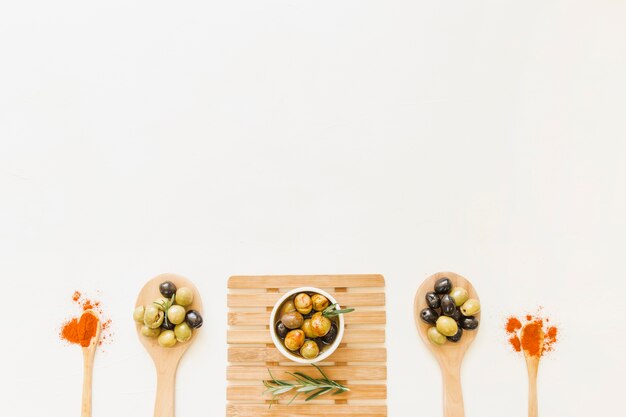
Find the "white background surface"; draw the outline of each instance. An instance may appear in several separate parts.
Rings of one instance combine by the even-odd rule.
[[[56,337],[57,326],[73,311],[69,298],[73,290],[98,291],[114,321],[115,342],[97,357],[94,386],[94,416],[151,416],[155,385],[152,363],[137,340],[130,315],[137,291],[148,278],[165,271],[182,273],[196,282],[206,303],[205,327],[178,370],[178,415],[187,417],[223,415],[225,406],[226,278],[233,274],[325,273],[383,273],[388,284],[389,414],[394,417],[441,415],[438,367],[415,333],[411,313],[413,294],[422,279],[437,270],[454,270],[472,279],[482,298],[484,309],[481,331],[463,366],[467,417],[517,417],[526,415],[526,377],[523,359],[508,351],[501,326],[503,317],[542,305],[562,326],[562,341],[540,369],[540,415],[570,417],[614,414],[623,395],[625,287],[623,271],[626,195],[626,3],[622,1],[310,1],[300,0],[199,2],[93,1],[4,1],[0,7],[0,276],[3,283],[2,416],[27,417],[78,415],[82,361],[79,349],[63,346]]]

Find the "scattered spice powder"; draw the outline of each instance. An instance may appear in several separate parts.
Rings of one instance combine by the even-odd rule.
[[[75,291],[72,297],[72,302],[79,307],[81,312],[80,316],[72,318],[63,323],[59,336],[63,340],[72,344],[77,344],[85,347],[89,346],[91,339],[95,336],[97,329],[98,321],[100,321],[101,329],[100,339],[98,343],[100,346],[104,343],[112,342],[111,319],[108,319],[101,305],[100,301],[85,297],[81,292]],[[85,312],[91,309],[101,319],[99,320],[91,314]]]
[[[548,325],[550,320],[541,316],[541,307],[535,315],[528,314],[525,318],[525,322],[523,325],[521,320],[513,316],[507,318],[505,329],[508,335],[508,341],[512,348],[517,352],[526,351],[532,356],[542,356],[548,352],[553,351],[555,343],[557,342],[558,330],[557,326]],[[543,346],[540,340],[543,332]]]

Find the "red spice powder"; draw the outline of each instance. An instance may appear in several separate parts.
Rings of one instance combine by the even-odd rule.
[[[95,334],[97,327],[98,320],[92,314],[81,314],[85,311],[92,310],[100,319],[101,333],[99,343],[100,347],[104,343],[112,342],[111,321],[107,316],[101,305],[100,301],[85,297],[81,292],[75,291],[72,296],[72,300],[80,309],[81,315],[68,320],[63,324],[59,335],[61,339],[73,344],[78,344],[85,347],[89,345],[91,339]]]
[[[521,324],[520,320],[514,317],[511,317],[507,319],[506,328],[507,333],[512,333],[522,328],[522,324]]]
[[[536,315],[526,314],[526,323],[522,325],[521,320],[512,316],[507,319],[505,327],[508,337],[508,342],[513,349],[517,352],[526,351],[532,356],[542,356],[547,352],[554,351],[554,346],[557,341],[558,329],[555,325],[549,326],[545,324],[549,322],[549,318],[544,318],[537,313]]]
[[[92,313],[83,313],[80,318],[81,319],[74,318],[64,324],[61,333],[62,338],[73,344],[78,344],[84,347],[88,347],[91,343],[91,341],[96,334],[98,329],[99,321]]]

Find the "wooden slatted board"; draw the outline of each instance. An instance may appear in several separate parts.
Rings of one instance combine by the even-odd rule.
[[[232,276],[228,283],[228,320],[227,417],[259,417],[280,416],[303,417],[387,417],[387,377],[385,335],[386,314],[385,307],[385,281],[382,275],[295,275],[291,276]],[[262,381],[268,379],[268,368],[278,379],[291,379],[284,371],[302,370],[312,375],[317,371],[311,366],[298,364],[283,357],[272,343],[268,323],[271,310],[280,297],[288,290],[303,286],[314,286],[325,290],[335,297],[341,307],[354,307],[356,311],[344,316],[346,325],[342,343],[332,356],[320,364],[329,377],[347,385],[351,391],[337,396],[323,396],[305,404],[304,396],[290,404],[286,404],[292,396],[286,396],[270,407],[271,395],[263,396],[264,387]]]

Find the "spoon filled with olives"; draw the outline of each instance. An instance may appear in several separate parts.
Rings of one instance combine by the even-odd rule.
[[[137,299],[133,317],[136,322],[139,339],[153,360],[157,371],[157,393],[154,413],[154,417],[175,417],[175,381],[177,368],[180,360],[196,337],[197,329],[202,326],[202,303],[198,291],[191,281],[179,275],[168,273],[159,275],[146,283],[140,292]]]
[[[420,337],[435,356],[441,368],[444,391],[444,417],[464,417],[464,409],[460,374],[461,364],[467,350],[475,338],[480,319],[480,302],[477,294],[471,283],[465,278],[453,272],[439,272],[427,278],[418,289],[414,301],[414,319]]]

